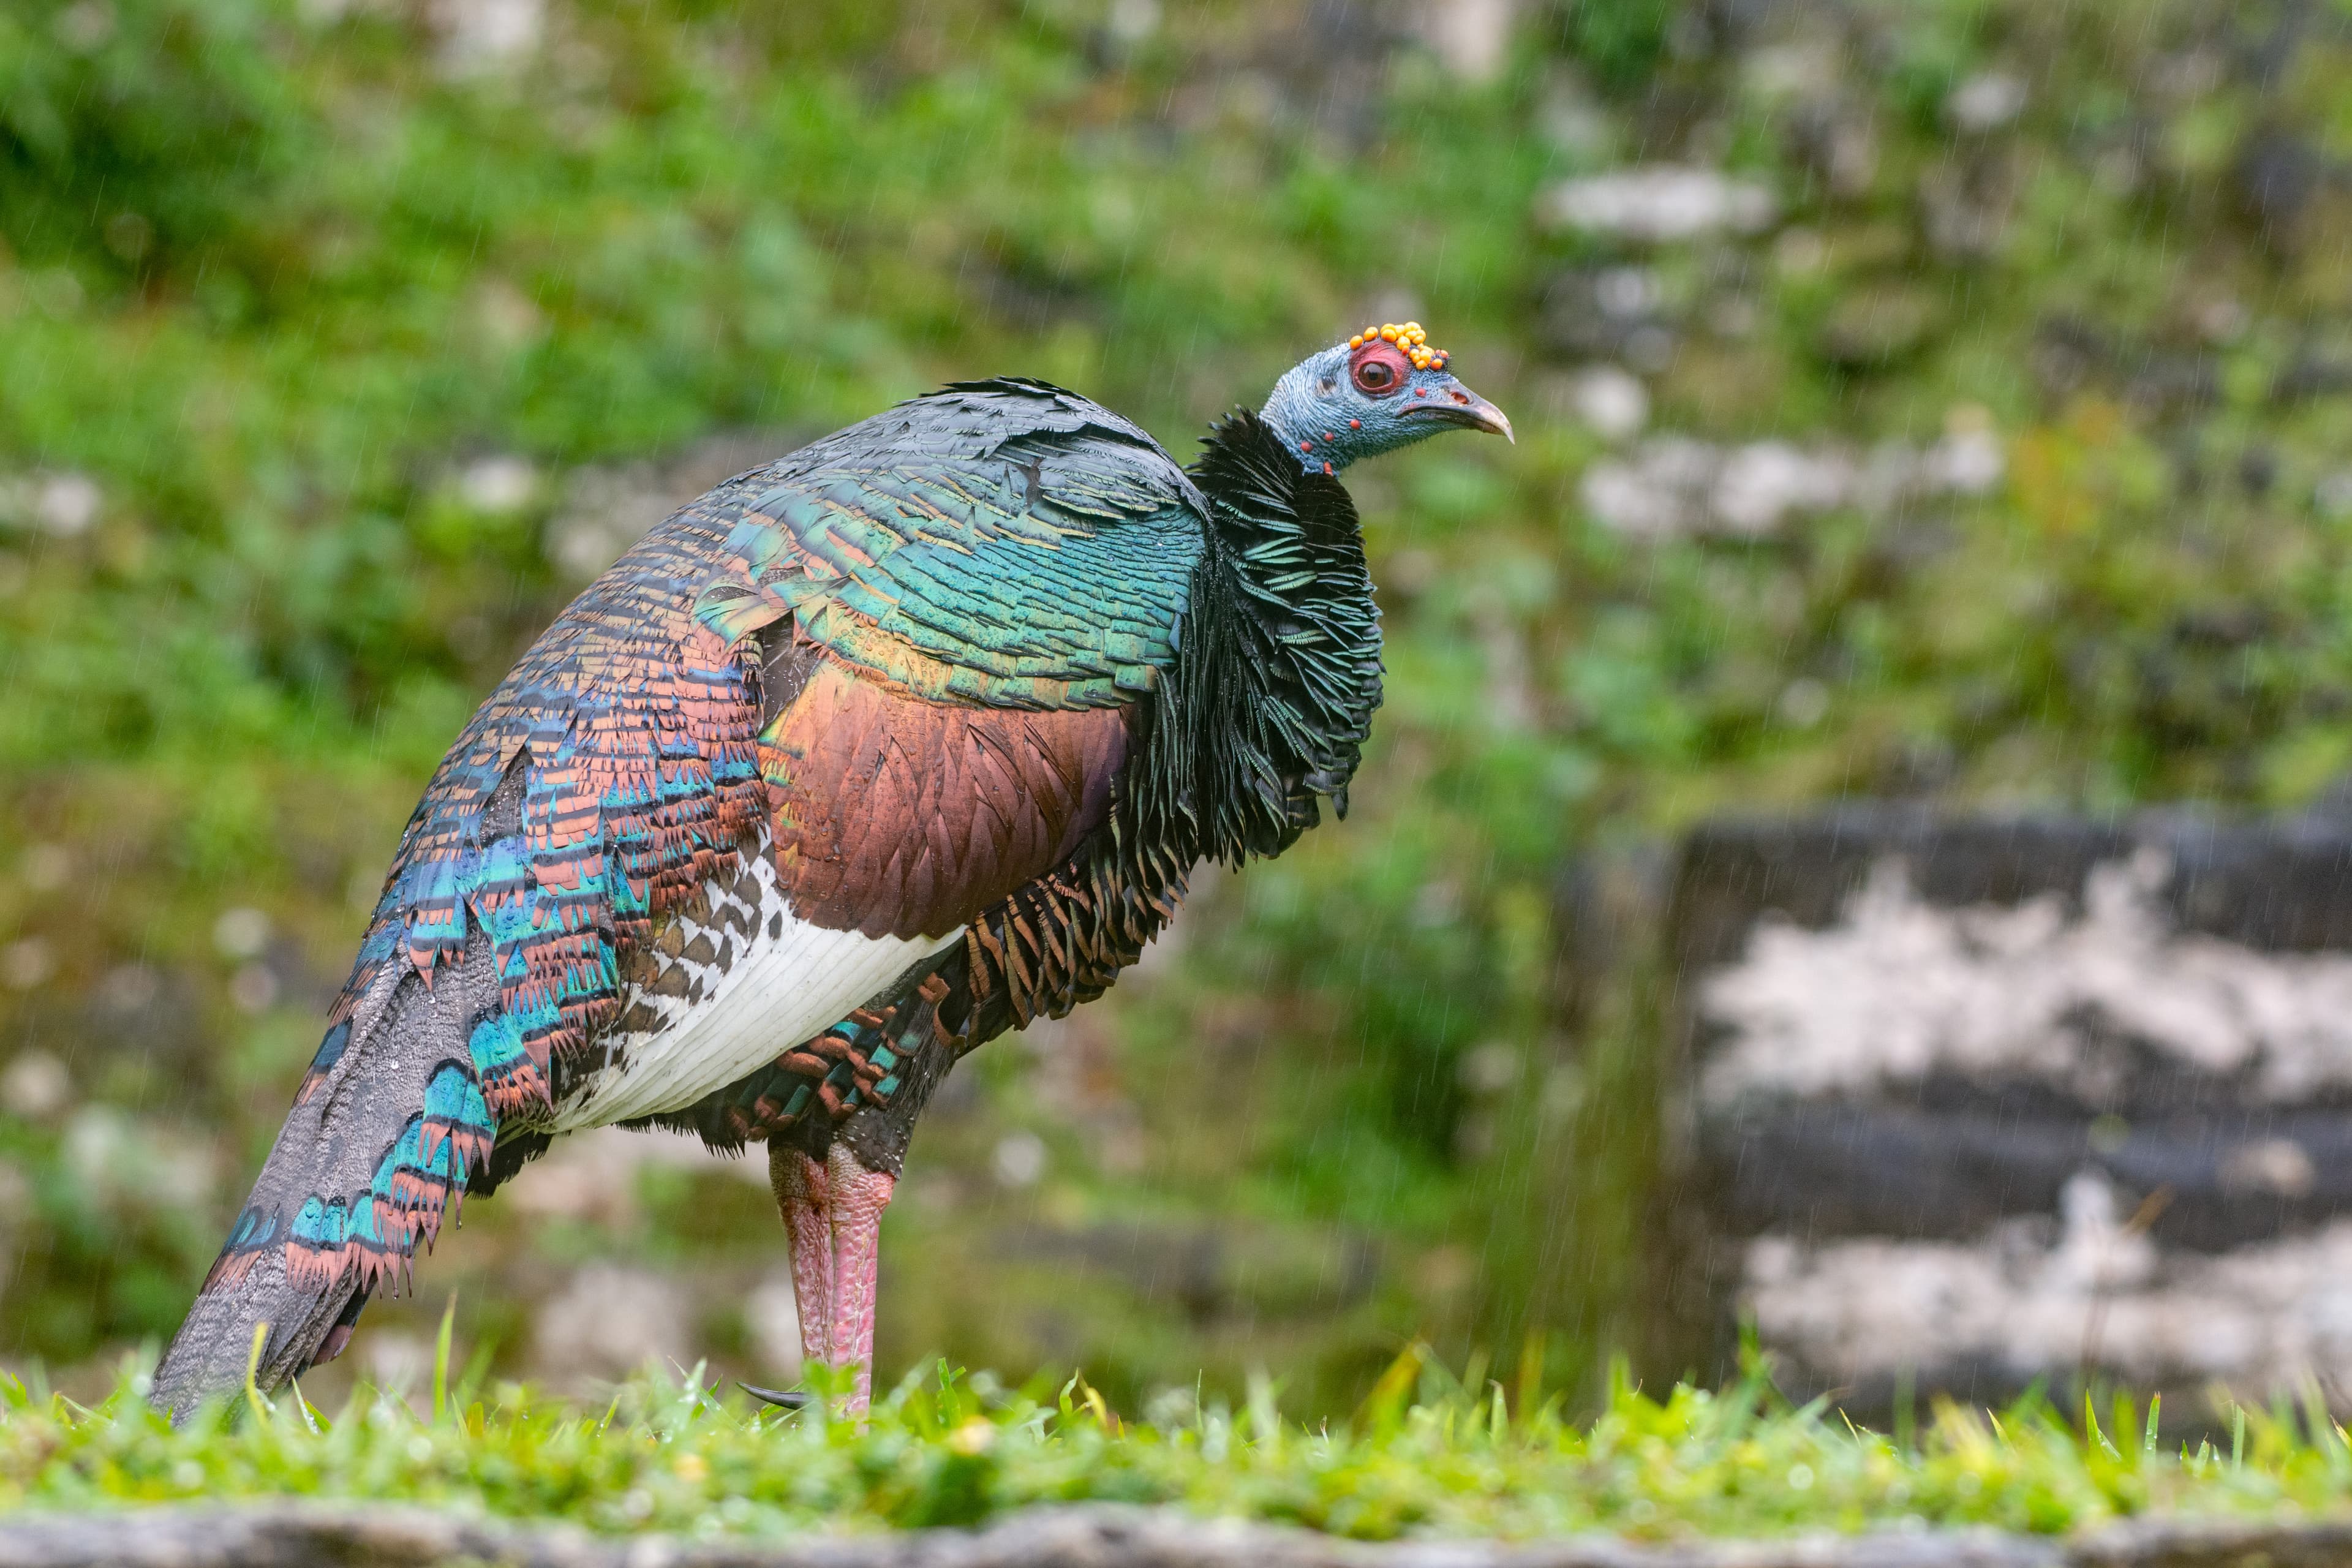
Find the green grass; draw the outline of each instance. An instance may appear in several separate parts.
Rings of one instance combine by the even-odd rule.
[[[176,1432],[147,1409],[134,1369],[98,1408],[0,1384],[0,1509],[74,1509],[293,1496],[415,1503],[512,1520],[562,1520],[604,1531],[650,1530],[701,1536],[971,1524],[1026,1505],[1100,1501],[1160,1504],[1370,1539],[1431,1534],[1532,1538],[1603,1530],[1648,1538],[1969,1526],[2061,1534],[2144,1513],[2277,1518],[2339,1511],[2352,1500],[2352,1444],[2315,1399],[2304,1411],[2220,1406],[2221,1443],[2162,1444],[2158,1412],[2116,1395],[2103,1423],[2086,1402],[2079,1426],[2035,1394],[1998,1414],[1942,1404],[1912,1439],[1857,1429],[1817,1405],[1791,1409],[1760,1373],[1719,1394],[1682,1386],[1656,1399],[1618,1376],[1590,1423],[1564,1418],[1559,1404],[1452,1375],[1416,1347],[1399,1358],[1351,1420],[1301,1426],[1279,1414],[1276,1386],[1259,1381],[1239,1409],[1165,1393],[1141,1419],[1123,1419],[1081,1378],[1008,1388],[985,1374],[909,1374],[859,1429],[820,1415],[761,1410],[691,1375],[631,1382],[602,1411],[539,1397],[509,1383],[488,1394],[447,1378],[446,1355],[428,1395],[362,1390],[334,1416],[287,1396],[212,1410]]]

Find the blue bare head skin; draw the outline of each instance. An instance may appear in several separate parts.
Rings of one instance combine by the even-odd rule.
[[[1431,349],[1417,322],[1370,330],[1307,358],[1282,377],[1260,414],[1309,471],[1337,472],[1354,461],[1400,448],[1444,429],[1466,428],[1498,434],[1516,441],[1509,420],[1498,408],[1465,386],[1448,371],[1444,352]]]

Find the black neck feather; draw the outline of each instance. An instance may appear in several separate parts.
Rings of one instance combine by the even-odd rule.
[[[1213,507],[1206,550],[1196,572],[1178,658],[1159,697],[1150,771],[1135,802],[1141,828],[1230,864],[1280,852],[1319,820],[1318,797],[1328,797],[1344,817],[1349,785],[1381,696],[1380,630],[1357,515],[1345,488],[1333,477],[1303,470],[1271,427],[1255,413],[1239,412],[1214,426],[1190,473]]]

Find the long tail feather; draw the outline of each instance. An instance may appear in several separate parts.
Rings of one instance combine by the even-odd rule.
[[[205,1398],[231,1394],[244,1385],[257,1329],[269,1325],[253,1375],[265,1393],[341,1350],[365,1302],[377,1289],[406,1284],[419,1243],[428,1246],[491,1156],[497,1131],[467,1042],[478,1023],[497,1005],[498,989],[486,945],[478,938],[463,963],[438,965],[430,983],[413,967],[385,975],[379,996],[330,1033],[243,1210],[156,1374],[152,1397],[158,1407],[183,1418]]]

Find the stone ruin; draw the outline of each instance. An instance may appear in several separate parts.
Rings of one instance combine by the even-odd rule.
[[[2317,1385],[2338,1408],[2352,1403],[2352,833],[2325,823],[2233,826],[2168,816],[2106,825],[2053,818],[1952,820],[1889,806],[1843,809],[1810,821],[1718,823],[1693,836],[1676,870],[1667,923],[1675,984],[1667,1025],[1678,1058],[1665,1205],[1683,1363],[1726,1375],[1748,1322],[1791,1394],[1830,1393],[1856,1415],[1884,1415],[1913,1393],[1999,1402],[2039,1380],[2062,1398],[2100,1378],[2171,1394],[2196,1410],[2217,1386],[2251,1402]]]

